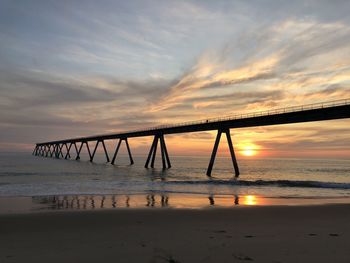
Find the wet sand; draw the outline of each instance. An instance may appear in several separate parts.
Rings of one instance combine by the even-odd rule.
[[[221,208],[237,208],[241,206],[282,206],[286,205],[291,206],[338,204],[350,204],[350,197],[292,197],[287,198],[277,197],[269,197],[250,195],[216,195],[194,194],[185,194],[173,193],[169,194],[159,193],[151,193],[149,194],[117,195],[67,195],[45,196],[23,197],[0,197],[0,214],[32,213],[37,212],[59,211],[90,210],[121,209],[126,208],[130,209],[159,208],[186,209]]]
[[[162,208],[85,211],[64,211],[0,215],[0,262],[196,262],[337,262],[350,262],[350,205],[339,205],[298,206],[275,206],[199,209],[191,210]]]

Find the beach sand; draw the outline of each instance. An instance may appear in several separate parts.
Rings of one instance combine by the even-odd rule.
[[[335,262],[350,262],[350,205],[341,205],[243,207],[219,209],[171,209],[167,208],[145,209],[126,209],[91,211],[63,211],[0,215],[0,262],[196,262]]]

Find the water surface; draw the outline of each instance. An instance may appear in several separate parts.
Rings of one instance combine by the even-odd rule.
[[[206,196],[257,196],[271,198],[345,198],[350,197],[350,160],[328,159],[239,159],[241,175],[238,179],[234,177],[232,164],[229,158],[216,158],[212,179],[205,175],[209,157],[171,157],[173,168],[163,171],[159,159],[156,169],[144,169],[146,156],[134,156],[135,165],[129,166],[127,157],[118,157],[117,165],[104,164],[102,155],[97,156],[95,164],[85,160],[77,161],[38,157],[23,153],[0,153],[0,197],[37,196],[92,195],[141,195],[146,196],[150,194],[156,195],[163,194],[200,194]]]

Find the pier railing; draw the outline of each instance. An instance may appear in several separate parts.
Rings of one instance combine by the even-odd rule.
[[[106,161],[111,162],[105,144],[105,140],[110,140],[119,139],[111,163],[114,164],[122,141],[125,141],[130,160],[130,165],[134,163],[128,142],[128,138],[146,136],[154,136],[153,142],[150,149],[145,166],[145,168],[154,168],[155,160],[158,144],[160,145],[163,169],[169,169],[171,165],[167,149],[165,142],[164,135],[178,133],[217,130],[217,134],[207,172],[210,177],[221,136],[226,135],[230,151],[232,161],[236,178],[240,174],[230,133],[230,128],[252,127],[266,125],[272,125],[303,122],[350,118],[350,99],[345,99],[333,101],[296,106],[280,108],[269,110],[223,116],[218,118],[208,118],[195,121],[172,124],[164,124],[148,128],[125,132],[70,139],[36,144],[33,154],[38,156],[62,158],[71,158],[70,152],[71,148],[75,149],[76,155],[75,159],[79,161],[82,148],[85,145],[90,158],[90,162],[92,162],[99,144],[102,144],[104,152],[106,156]],[[89,142],[96,141],[94,149],[90,151]],[[65,156],[62,154],[65,148]]]
[[[258,117],[288,113],[319,109],[341,106],[350,105],[350,98],[348,99],[344,99],[325,102],[316,103],[297,106],[293,106],[268,110],[252,112],[244,113],[239,113],[218,117],[209,118],[193,121],[183,122],[171,124],[163,124],[147,128],[131,130],[125,131],[125,133],[130,133],[148,131],[152,131],[162,129],[173,128],[185,126],[204,124],[209,123],[213,123],[225,121],[244,119]],[[113,134],[104,134],[107,136]],[[124,133],[123,131],[119,133]]]

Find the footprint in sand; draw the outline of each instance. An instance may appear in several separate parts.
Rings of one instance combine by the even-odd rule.
[[[238,255],[232,254],[236,259],[244,261],[253,261],[254,259],[248,256],[240,254]]]
[[[338,237],[340,235],[336,233],[330,233],[329,236],[336,237]]]
[[[140,243],[141,248],[142,247],[146,247],[146,244],[142,243]]]
[[[226,231],[224,230],[217,230],[212,232],[216,233],[226,233]]]
[[[180,261],[176,260],[173,256],[163,249],[159,248],[155,248],[154,251],[154,259],[157,260],[155,259],[159,258],[165,261],[165,262],[172,263],[180,263]]]

